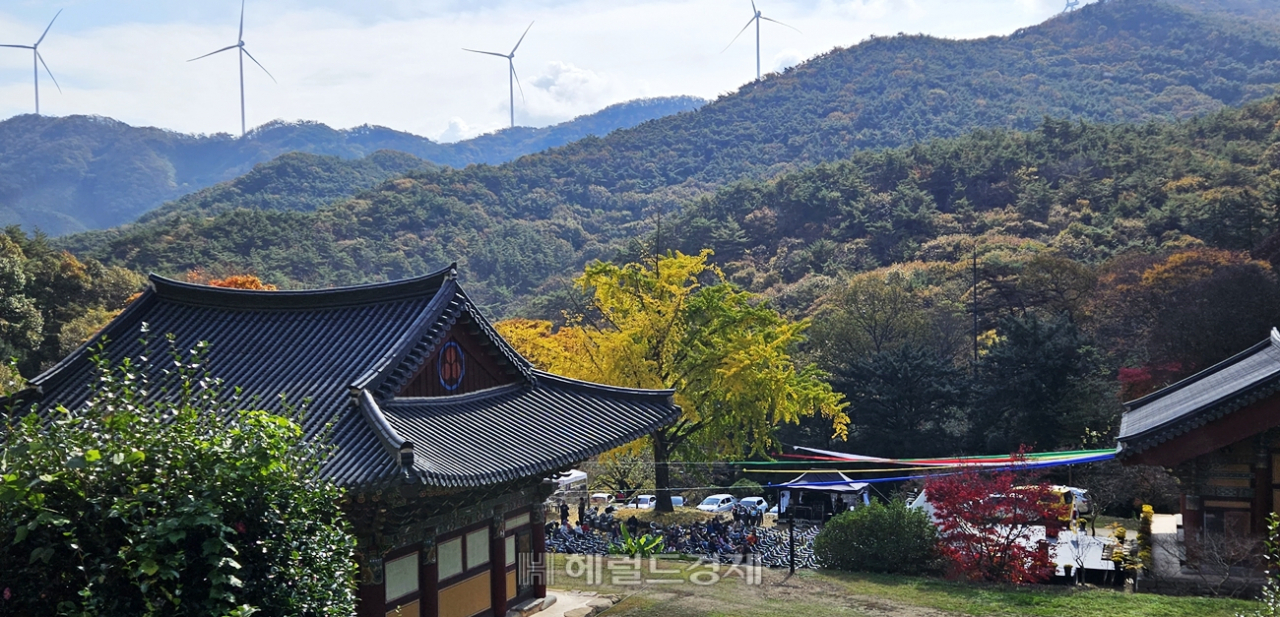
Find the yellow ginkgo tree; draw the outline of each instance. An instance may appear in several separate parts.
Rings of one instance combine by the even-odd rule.
[[[575,283],[589,301],[584,309],[568,316],[567,323],[558,329],[546,321],[512,320],[498,324],[499,330],[517,349],[541,368],[563,375],[626,387],[673,389],[683,412],[678,421],[650,435],[660,511],[671,511],[668,461],[684,452],[707,458],[763,454],[773,445],[777,425],[798,422],[801,417],[818,415],[831,421],[834,436],[846,437],[848,420],[842,395],[833,391],[822,372],[813,366],[799,367],[790,355],[809,323],[789,321],[761,299],[726,282],[721,272],[708,262],[709,250],[697,255],[670,253],[648,263],[614,264],[597,262],[588,266]]]

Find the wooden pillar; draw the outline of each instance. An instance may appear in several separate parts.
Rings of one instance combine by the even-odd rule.
[[[496,617],[505,616],[507,611],[507,588],[505,538],[505,521],[503,515],[496,516],[491,528],[490,553],[491,602],[492,614]]]
[[[533,592],[535,598],[545,598],[547,594],[546,587],[548,570],[551,566],[546,550],[545,520],[541,504],[534,506],[532,521],[532,547],[533,557],[532,564]]]
[[[385,610],[385,592],[381,557],[360,562],[359,583],[357,593],[357,617],[383,617]]]
[[[438,581],[438,569],[436,547],[433,539],[423,549],[419,583],[421,592],[421,617],[438,617],[439,612]]]
[[[1203,524],[1203,517],[1202,500],[1199,495],[1185,494],[1182,497],[1181,511],[1183,516],[1184,543],[1192,543],[1199,539]]]
[[[1266,432],[1255,437],[1254,452],[1254,461],[1250,485],[1253,491],[1251,503],[1250,532],[1257,534],[1265,534],[1267,530],[1266,521],[1270,510],[1271,476],[1269,452],[1266,441]]]

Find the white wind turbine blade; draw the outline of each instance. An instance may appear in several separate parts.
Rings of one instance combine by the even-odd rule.
[[[0,47],[8,48],[29,49],[35,49],[31,46],[21,45],[15,45],[3,44],[5,45],[0,45]]]
[[[278,82],[270,72],[247,51],[247,48],[241,46],[241,51],[247,56],[267,74],[274,82],[278,84]]]
[[[751,0],[751,2],[753,14],[758,14],[759,12],[755,4],[754,5],[754,0]]]
[[[522,97],[522,101],[526,101],[518,75],[514,68],[514,63],[512,60],[510,63],[510,69],[516,83],[517,87],[521,93]]]
[[[235,49],[239,47],[239,45],[231,45],[207,54],[188,60],[187,62],[191,62],[230,50]]]
[[[240,19],[239,31],[238,38],[238,42],[243,42],[244,21],[245,9],[245,0],[242,0],[242,7]]]
[[[801,33],[797,28],[776,20],[767,17],[761,16],[760,19],[778,24],[786,27],[796,31],[796,32]]]
[[[45,69],[50,78],[58,89],[60,93],[62,92],[59,84],[49,68],[45,62],[41,54],[37,50],[35,54],[40,63]]]
[[[516,51],[531,28],[534,22],[531,22],[522,35],[515,46],[512,50],[510,56],[514,56]]]
[[[44,32],[38,40],[33,47],[37,47],[44,39],[47,35],[53,24],[56,20],[62,11],[61,8],[55,15],[55,16],[51,21]]]
[[[464,51],[495,56],[503,58],[510,59],[510,56],[502,54],[495,52],[475,50],[466,48],[462,48]]]
[[[753,16],[747,23],[731,41],[722,51],[721,54],[728,49],[752,24],[755,20],[757,18]]]

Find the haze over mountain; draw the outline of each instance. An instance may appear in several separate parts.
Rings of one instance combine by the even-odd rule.
[[[602,135],[658,117],[695,109],[706,102],[693,97],[669,97],[622,102],[590,115],[546,128],[515,127],[456,143],[444,143],[383,127],[363,126],[341,131],[313,122],[273,122],[259,127],[242,139],[225,134],[186,135],[149,127],[133,127],[107,118],[83,116],[63,117],[17,116],[0,123],[0,225],[19,224],[54,236],[123,224],[169,200],[249,172],[254,165],[292,151],[359,159],[380,150],[397,150],[439,165],[463,166],[474,163],[498,163],[592,135]]]
[[[699,198],[731,183],[763,179],[882,148],[960,136],[978,129],[1034,130],[1050,117],[1111,123],[1191,118],[1275,94],[1280,83],[1280,45],[1268,31],[1239,20],[1198,13],[1153,0],[1116,0],[1092,5],[1004,37],[959,42],[916,35],[880,38],[835,51],[741,89],[691,113],[667,117],[601,138],[590,138],[501,165],[415,170],[347,200],[309,212],[263,209],[245,200],[245,208],[191,204],[186,216],[176,205],[167,217],[117,230],[67,239],[64,245],[115,264],[175,274],[199,266],[251,271],[284,286],[319,286],[403,277],[458,260],[487,295],[484,302],[502,311],[546,289],[545,284],[578,268],[585,260],[613,257],[633,239],[652,233],[659,215],[690,210]],[[738,246],[744,228],[770,224],[758,204],[700,218],[716,222],[693,236],[703,245]],[[814,219],[787,215],[772,225],[814,225],[843,199],[841,179],[804,183]],[[876,174],[876,191],[891,191],[914,176],[905,154],[894,154]],[[903,220],[932,221],[931,205],[946,196],[939,192],[926,201],[905,202]],[[779,247],[762,245],[759,286],[768,287]],[[859,225],[897,225],[890,216],[898,207],[887,195],[879,213]],[[863,266],[909,257],[912,252],[893,243]],[[966,208],[1005,208],[1009,193],[972,191],[995,201],[969,204]],[[999,185],[1011,180],[1001,173],[974,181]],[[1088,166],[1068,159],[1056,162],[1086,174]],[[969,145],[989,147],[980,135]],[[1034,168],[1034,158],[1014,158]]]

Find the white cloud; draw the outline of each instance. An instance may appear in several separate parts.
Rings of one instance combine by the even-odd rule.
[[[434,139],[439,142],[448,143],[459,141],[473,137],[481,133],[473,129],[461,118],[455,117],[450,119],[447,129],[435,136]]]
[[[805,59],[801,52],[795,49],[789,48],[777,53],[773,58],[770,64],[772,72],[781,72],[788,68],[796,65],[800,63]]]
[[[755,77],[754,35],[723,49],[751,15],[747,0],[490,0],[470,2],[459,0],[250,0],[244,35],[248,48],[279,80],[278,85],[252,65],[246,66],[247,112],[251,127],[277,118],[317,120],[339,128],[372,123],[426,135],[466,136],[508,125],[508,96],[504,61],[460,51],[462,47],[508,51],[531,21],[536,22],[516,55],[516,67],[525,77],[525,102],[517,94],[516,117],[523,124],[549,124],[635,97],[687,94],[712,98]],[[190,63],[185,60],[234,43],[240,7],[232,0],[20,0],[0,6],[0,43],[34,41],[58,7],[68,6],[40,49],[63,87],[61,95],[42,79],[41,102],[45,114],[104,114],[133,124],[154,125],[189,132],[236,132],[239,128],[238,68],[233,51]],[[1062,10],[1060,0],[759,0],[764,14],[802,30],[803,34],[779,26],[762,29],[761,54],[775,70],[836,47],[852,45],[871,36],[922,31],[949,38],[1007,33],[1045,19]],[[0,49],[0,118],[31,111],[31,59],[20,50]]]

